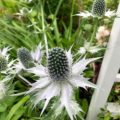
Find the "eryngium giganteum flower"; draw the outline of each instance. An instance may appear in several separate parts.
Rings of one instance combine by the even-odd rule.
[[[93,15],[100,16],[104,16],[106,9],[106,7],[105,0],[94,0],[92,8],[92,11]]]
[[[8,75],[9,74],[13,74],[14,73],[13,66],[14,60],[11,60],[10,62],[9,57],[8,51],[10,51],[10,48],[6,47],[7,48],[0,49],[0,73],[3,73]]]
[[[28,69],[35,66],[35,64],[39,64],[41,59],[42,53],[41,54],[41,49],[42,47],[40,43],[35,50],[30,51],[26,48],[23,47],[18,49],[17,53],[18,59],[18,61],[16,65],[15,66],[16,72],[18,73],[23,69]]]
[[[74,88],[82,87],[86,89],[86,87],[89,87],[96,88],[96,85],[88,81],[88,78],[85,78],[82,74],[86,67],[90,62],[94,61],[99,58],[86,59],[84,58],[80,60],[78,59],[76,63],[73,63],[73,58],[71,52],[71,48],[70,50],[65,52],[63,49],[59,48],[54,48],[49,51],[49,52],[47,60],[47,65],[45,66],[41,65],[43,64],[37,65],[37,66],[27,70],[32,73],[33,73],[40,78],[34,83],[32,83],[31,88],[25,93],[27,94],[31,94],[36,98],[33,100],[35,105],[37,105],[41,100],[45,100],[45,104],[41,113],[42,114],[46,108],[50,100],[55,97],[58,97],[59,99],[56,103],[58,107],[55,110],[55,114],[58,115],[58,110],[59,112],[59,114],[63,112],[61,111],[65,108],[71,120],[73,120],[80,111],[82,111],[82,109],[81,109],[76,101],[72,99],[73,95],[73,92]]]
[[[115,10],[111,11],[110,9],[106,10],[106,5],[105,0],[94,0],[92,7],[92,11],[90,12],[86,10],[77,14],[75,14],[75,16],[79,16],[84,18],[93,17],[108,17],[109,18],[115,16],[116,14]]]
[[[33,66],[33,60],[31,55],[28,49],[21,47],[23,48],[18,49],[17,54],[18,57],[21,62],[24,66],[26,68],[34,67]]]

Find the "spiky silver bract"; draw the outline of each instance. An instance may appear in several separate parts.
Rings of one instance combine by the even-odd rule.
[[[59,80],[64,80],[68,79],[70,73],[68,72],[70,72],[69,68],[68,61],[67,57],[64,51],[62,50],[64,49],[58,48],[54,48],[49,52],[48,61],[48,68],[49,74],[52,80],[56,80],[61,81]]]
[[[105,0],[94,0],[92,8],[92,11],[93,15],[100,16],[104,16],[105,15],[106,7]]]
[[[23,47],[21,48],[19,48],[17,52],[17,55],[19,59],[26,69],[27,68],[33,67],[33,59],[28,49],[27,49]]]

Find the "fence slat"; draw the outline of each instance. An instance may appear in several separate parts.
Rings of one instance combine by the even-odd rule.
[[[115,81],[116,82],[120,82],[120,74],[117,74]]]
[[[100,72],[98,79],[97,86],[98,84],[98,89],[95,90],[93,95],[91,101],[88,113],[86,120],[97,120],[97,115],[100,111],[100,108],[104,107],[104,105],[105,105],[110,92],[113,85],[115,81],[117,73],[120,67],[120,18],[118,17],[116,17],[114,21],[113,27],[111,33],[109,43],[104,57]],[[120,13],[120,5],[119,5],[117,13]]]

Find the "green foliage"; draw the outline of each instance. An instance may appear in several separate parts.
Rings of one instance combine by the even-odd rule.
[[[105,109],[101,109],[101,112],[98,116],[98,120],[119,120],[120,118],[120,116],[118,115],[112,115],[112,113],[111,113]]]
[[[75,53],[75,59],[77,58],[78,53],[76,53],[79,48],[84,46],[85,41],[89,42],[93,45],[99,45],[95,35],[99,26],[104,25],[111,29],[114,18],[108,19],[110,18],[99,18],[98,20],[91,18],[86,19],[72,16],[80,11],[87,10],[91,10],[93,0],[81,0],[83,1],[75,0],[34,0],[30,2],[26,2],[29,0],[1,0],[0,3],[0,48],[7,46],[11,46],[13,51],[9,52],[13,55],[10,59],[17,58],[17,54],[16,50],[21,47],[24,47],[30,50],[34,49],[41,41],[44,49],[45,47],[45,40],[47,39],[48,44],[48,48],[52,48],[57,46],[63,48],[67,50],[72,46],[71,50]],[[17,119],[24,120],[70,120],[65,110],[60,114],[60,116],[55,118],[53,114],[54,112],[49,110],[52,105],[50,104],[41,118],[40,113],[43,107],[42,101],[37,107],[33,109],[33,106],[31,102],[28,102],[29,96],[11,96],[7,96],[0,104],[0,120],[19,120]],[[78,120],[82,120],[83,117],[85,117],[88,109],[91,95],[91,89],[87,92],[81,89],[77,89],[74,94],[79,104],[85,112],[78,115],[77,118]],[[22,92],[28,90],[30,86],[27,84],[16,75],[14,79],[10,81],[14,86],[14,90],[12,93]],[[99,3],[94,2],[94,8],[93,12],[98,15],[103,15],[105,9],[104,2],[102,2],[102,7],[100,3],[100,8],[95,5]],[[103,111],[99,116],[99,120],[112,120],[117,118],[111,117],[111,114],[107,111]],[[83,76],[92,78],[94,75],[93,67],[88,66],[88,69],[84,71]],[[22,71],[22,75],[30,81],[34,83],[36,76],[32,77],[29,74]],[[85,57],[96,57],[100,56],[100,57],[104,55],[105,50],[95,54],[91,54],[87,53]],[[108,0],[107,3],[110,8],[117,8],[118,1],[114,2]],[[113,101],[117,99],[118,93],[112,92],[110,98],[109,96],[109,101]],[[25,53],[25,57],[29,57],[29,53]],[[27,59],[22,57],[22,62]],[[4,76],[0,76],[1,80]],[[54,103],[54,99],[50,102]],[[3,64],[3,60],[0,64],[4,65]],[[43,53],[43,57],[46,55]],[[85,56],[81,56],[81,58]],[[41,62],[45,62],[44,60]]]

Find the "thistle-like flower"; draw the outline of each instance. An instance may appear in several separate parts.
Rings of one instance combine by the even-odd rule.
[[[12,74],[13,72],[13,65],[14,61],[9,61],[9,56],[8,51],[11,49],[7,47],[0,50],[0,73],[8,74],[8,73]]]
[[[17,55],[19,59],[25,68],[28,68],[33,67],[32,62],[33,64],[33,60],[31,55],[28,49],[24,48],[19,48],[21,49],[18,49]]]
[[[105,0],[94,0],[92,7],[92,12],[87,11],[81,12],[77,14],[74,15],[79,16],[80,16],[84,18],[93,17],[100,17],[104,16],[109,18],[115,16],[116,15],[115,11],[109,11],[111,10],[106,11],[106,7]]]
[[[93,15],[99,16],[103,16],[105,14],[106,8],[105,0],[94,0],[92,10]]]
[[[36,82],[32,84],[32,87],[25,93],[27,94],[31,94],[34,96],[35,96],[34,104],[37,105],[41,100],[45,100],[45,104],[41,113],[42,114],[46,108],[48,104],[53,97],[59,97],[57,110],[56,108],[55,112],[57,116],[58,115],[58,111],[62,112],[63,108],[65,108],[71,120],[75,120],[74,119],[79,112],[83,110],[79,107],[79,106],[76,101],[72,99],[73,95],[73,89],[77,87],[82,87],[86,89],[86,87],[89,87],[96,88],[96,85],[88,81],[88,78],[84,78],[84,77],[82,74],[86,67],[89,63],[94,61],[98,59],[98,58],[87,59],[83,58],[82,60],[77,60],[77,62],[75,63],[73,63],[73,57],[72,59],[71,48],[70,50],[65,52],[63,49],[59,48],[54,48],[49,51],[49,52],[47,60],[47,66],[44,67],[43,65],[38,65],[35,67],[28,69],[28,71],[35,74],[35,75],[40,77]]]
[[[42,55],[41,50],[42,46],[41,48],[41,44],[39,44],[35,50],[36,51],[31,51],[31,52],[26,48],[23,47],[18,49],[17,54],[18,58],[18,62],[15,66],[17,74],[18,73],[23,69],[27,69],[35,66],[36,62],[38,65],[40,63],[41,55]]]

